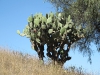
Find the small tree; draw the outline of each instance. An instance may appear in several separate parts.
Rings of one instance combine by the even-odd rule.
[[[87,30],[88,29],[81,26],[81,25],[79,26],[75,25],[70,17],[70,14],[67,19],[66,16],[66,14],[62,13],[57,13],[53,14],[52,12],[48,14],[47,14],[44,16],[40,13],[33,16],[32,14],[28,19],[28,24],[25,29],[24,29],[22,33],[21,34],[19,30],[16,32],[21,36],[25,36],[31,39],[30,40],[30,41],[32,45],[32,48],[37,52],[40,59],[41,60],[43,60],[44,54],[44,46],[46,43],[47,47],[47,56],[53,60],[55,65],[55,61],[56,62],[61,65],[62,65],[67,61],[71,59],[71,58],[68,53],[72,44],[84,38],[86,34]],[[65,44],[67,45],[67,49],[64,48]]]

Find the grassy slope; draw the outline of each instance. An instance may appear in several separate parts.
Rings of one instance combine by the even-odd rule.
[[[81,74],[78,72],[73,71],[72,73],[72,71],[68,71],[63,69],[59,67],[55,67],[49,64],[50,65],[45,65],[41,63],[40,62],[39,60],[32,56],[25,54],[25,55],[21,53],[17,52],[12,52],[7,49],[1,48],[0,46],[0,75],[93,75],[91,74],[84,74],[86,73],[82,74]]]

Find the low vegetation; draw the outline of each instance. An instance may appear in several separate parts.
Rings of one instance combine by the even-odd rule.
[[[12,51],[8,49],[2,48],[0,46],[0,75],[93,75],[95,74],[90,74],[89,72],[89,74],[84,72],[84,71],[81,70],[83,69],[76,69],[75,67],[71,67],[67,69],[60,68],[62,67],[52,65],[51,62],[46,63],[44,64],[35,57],[28,54],[24,54],[19,52]]]

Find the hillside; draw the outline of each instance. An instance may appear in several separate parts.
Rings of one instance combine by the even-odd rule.
[[[70,70],[72,69],[65,70],[57,66],[54,66],[49,63],[49,62],[46,64],[44,64],[35,57],[31,56],[27,54],[23,54],[19,52],[12,51],[8,49],[2,48],[0,46],[0,75],[94,75],[92,74],[88,74],[84,72],[84,73],[79,70]]]

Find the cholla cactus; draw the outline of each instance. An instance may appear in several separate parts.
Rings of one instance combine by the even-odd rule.
[[[32,44],[32,48],[36,51],[37,51],[37,52],[39,56],[39,58],[43,60],[44,54],[44,45],[47,44],[47,56],[51,58],[53,60],[57,62],[57,63],[64,64],[66,61],[71,59],[72,58],[68,56],[68,53],[70,49],[70,46],[75,42],[84,37],[84,33],[82,29],[82,27],[78,28],[76,27],[72,21],[71,16],[70,18],[70,14],[67,19],[64,14],[64,13],[53,14],[52,12],[48,14],[47,14],[44,16],[40,13],[33,16],[32,14],[28,19],[28,24],[25,29],[24,29],[22,33],[21,34],[19,30],[18,29],[17,33],[22,36],[26,36],[26,37],[30,38],[31,44]],[[68,45],[66,50],[64,49],[64,45],[66,44]]]

